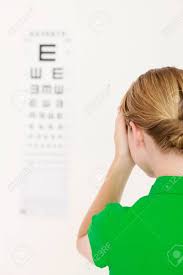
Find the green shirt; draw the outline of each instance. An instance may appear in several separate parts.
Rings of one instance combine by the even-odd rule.
[[[130,207],[124,206],[117,202],[113,202],[107,203],[101,211],[93,216],[87,232],[91,247],[93,260],[96,266],[102,268],[107,266],[109,270],[110,275],[165,275],[172,275],[179,274],[183,275],[183,176],[159,176],[156,179],[147,196],[143,196]]]

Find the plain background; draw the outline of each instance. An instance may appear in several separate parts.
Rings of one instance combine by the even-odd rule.
[[[75,243],[76,235],[80,224],[86,212],[97,192],[113,157],[114,149],[113,139],[114,123],[117,107],[122,96],[133,80],[140,74],[153,67],[160,67],[169,65],[181,67],[182,63],[183,36],[183,4],[181,0],[128,1],[118,0],[109,1],[105,0],[60,0],[44,1],[9,0],[1,2],[0,17],[1,49],[0,53],[1,83],[0,118],[1,131],[0,168],[0,273],[6,275],[31,275],[40,274],[49,275],[66,274],[70,275],[91,274],[105,274],[106,270],[101,270],[91,265],[76,252]],[[75,69],[76,81],[72,88],[71,106],[75,106],[71,120],[72,136],[70,147],[71,162],[69,167],[68,198],[67,215],[60,217],[38,216],[28,216],[19,214],[19,193],[18,186],[12,193],[8,188],[9,184],[20,174],[24,166],[22,148],[23,139],[22,134],[22,121],[21,114],[12,103],[12,95],[20,89],[23,70],[20,64],[24,62],[24,55],[21,50],[24,44],[24,35],[27,29],[65,29],[70,34],[75,55],[72,61]],[[136,166],[129,179],[123,199],[123,205],[131,205],[139,198],[148,193],[154,179],[147,176]]]

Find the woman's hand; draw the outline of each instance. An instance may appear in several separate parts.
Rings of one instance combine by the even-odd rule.
[[[123,162],[126,161],[128,162],[129,166],[133,167],[135,164],[131,156],[131,154],[129,148],[127,131],[125,121],[124,115],[122,111],[118,109],[118,111],[117,116],[115,122],[114,143],[115,141],[115,159],[118,160],[122,160]]]
[[[131,156],[128,145],[128,139],[126,127],[124,117],[122,112],[118,111],[115,123],[115,131],[114,135],[115,145],[115,157],[112,162],[105,177],[104,182],[99,191],[96,197],[88,210],[88,211],[83,220],[79,230],[77,238],[77,243],[76,241],[78,251],[90,261],[92,261],[92,253],[90,247],[90,243],[87,234],[89,225],[92,220],[92,216],[104,209],[107,203],[114,202],[120,202],[121,198],[123,192],[128,179],[132,171],[132,169],[135,164]]]

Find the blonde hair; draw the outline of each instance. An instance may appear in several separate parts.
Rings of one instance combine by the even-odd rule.
[[[126,125],[128,125],[131,120],[140,127],[143,128],[146,133],[150,135],[162,151],[166,152],[172,150],[177,152],[183,154],[183,70],[175,67],[163,67],[161,68],[151,69],[137,78],[131,85],[123,97],[119,107],[123,112],[125,117]]]

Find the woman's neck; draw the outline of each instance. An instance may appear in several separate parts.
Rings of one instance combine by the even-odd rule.
[[[152,165],[155,177],[161,176],[164,175],[172,175],[183,176],[183,155],[179,155],[174,153],[160,153],[157,155],[158,156],[154,158],[153,165]]]

